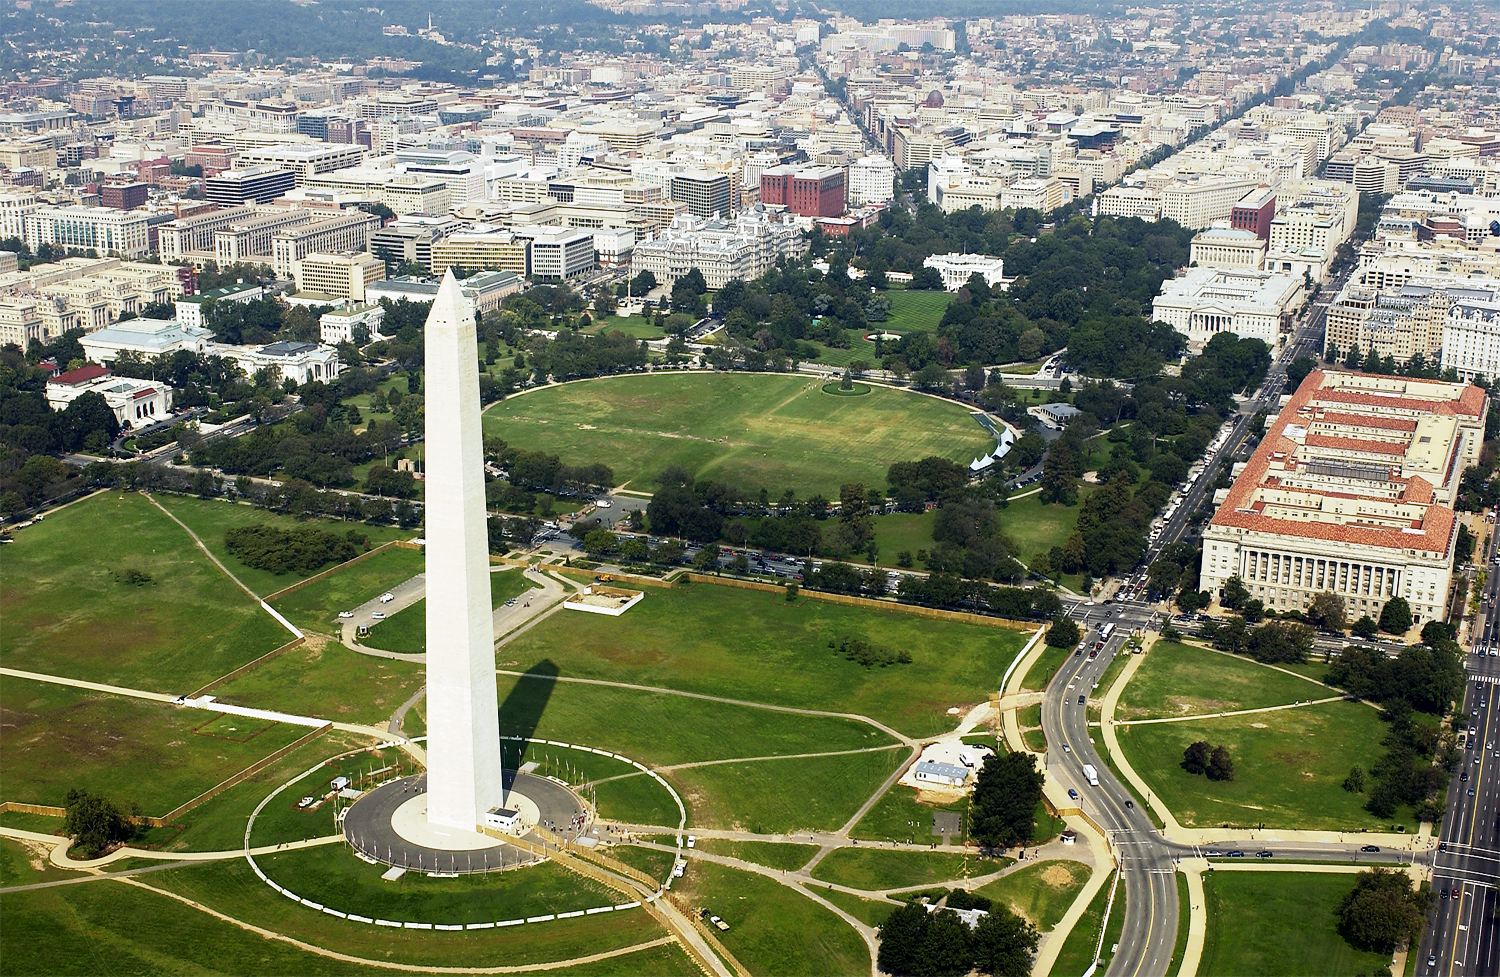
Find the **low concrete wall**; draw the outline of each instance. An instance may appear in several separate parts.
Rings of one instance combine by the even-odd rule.
[[[153,827],[161,827],[169,824],[175,819],[206,802],[219,794],[257,774],[273,763],[333,728],[332,722],[317,728],[260,760],[207,791],[185,803],[162,817],[149,817],[144,820]]]
[[[197,698],[211,690],[227,682],[244,675],[263,664],[288,651],[305,643],[306,637],[299,637],[236,669],[225,675],[213,680],[204,686],[189,694],[186,698]]]

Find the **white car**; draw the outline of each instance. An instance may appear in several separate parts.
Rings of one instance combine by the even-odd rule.
[[[382,594],[379,599],[381,603],[388,603],[394,601],[394,596],[392,592],[387,592]]]
[[[697,840],[695,836],[689,835],[686,841],[686,847],[690,849],[695,848],[696,842]]]
[[[375,620],[381,620],[385,619],[386,615],[382,612],[377,611],[372,613],[371,617]]]
[[[608,508],[612,507],[612,502],[607,499],[598,499],[595,503],[596,507],[601,508]]]
[[[339,612],[338,617],[341,619],[351,619],[354,615],[352,611],[342,611],[344,612]]]

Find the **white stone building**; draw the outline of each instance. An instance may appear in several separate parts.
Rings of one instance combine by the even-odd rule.
[[[849,167],[848,192],[848,201],[851,206],[877,205],[889,202],[894,196],[894,166],[888,157],[881,155],[868,155],[855,160]]]
[[[1181,277],[1164,281],[1160,293],[1153,302],[1152,318],[1170,325],[1193,343],[1204,344],[1217,333],[1230,332],[1242,338],[1258,338],[1274,348],[1280,344],[1283,323],[1300,307],[1304,293],[1303,280],[1262,271],[1191,268]]]
[[[334,347],[341,343],[355,343],[355,327],[362,325],[367,329],[371,341],[385,338],[380,331],[385,315],[384,307],[378,304],[356,304],[322,314],[319,321],[321,342]]]
[[[758,208],[743,211],[732,219],[707,220],[689,215],[676,217],[664,233],[652,240],[636,243],[632,253],[631,267],[634,274],[649,269],[660,282],[671,283],[695,267],[702,273],[709,288],[715,290],[731,279],[753,280],[775,265],[778,257],[799,255],[806,251],[806,242],[793,217]]]
[[[1003,286],[1003,259],[995,256],[972,254],[950,253],[930,256],[923,261],[924,267],[935,268],[942,277],[945,290],[956,291],[964,286],[973,274],[981,274],[991,287]]]
[[[51,377],[46,383],[46,397],[51,410],[59,411],[87,392],[99,393],[113,412],[122,428],[136,428],[169,416],[172,402],[172,388],[160,382],[115,376],[106,368],[94,364]]]
[[[1227,270],[1262,270],[1268,243],[1251,231],[1216,225],[1195,234],[1190,247],[1190,264],[1195,266]]]

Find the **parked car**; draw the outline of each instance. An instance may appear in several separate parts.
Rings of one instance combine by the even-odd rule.
[[[390,592],[386,592],[380,596],[379,601],[382,603],[388,603],[394,601],[394,595]]]

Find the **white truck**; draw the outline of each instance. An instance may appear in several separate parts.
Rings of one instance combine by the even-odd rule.
[[[1099,783],[1097,770],[1091,764],[1084,764],[1082,768],[1085,777],[1090,786],[1097,787]]]

